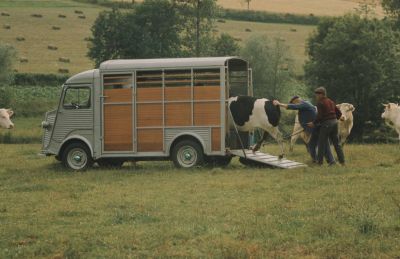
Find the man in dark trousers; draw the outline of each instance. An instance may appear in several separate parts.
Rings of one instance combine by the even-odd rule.
[[[305,132],[309,133],[311,136],[310,140],[307,144],[307,149],[314,163],[317,161],[317,155],[316,148],[317,150],[318,133],[319,129],[315,127],[313,128],[309,127],[306,123],[312,122],[316,119],[317,113],[316,107],[309,102],[300,98],[299,96],[293,96],[289,102],[289,104],[280,103],[278,100],[274,100],[273,103],[274,105],[278,105],[285,108],[289,110],[298,110],[299,121],[301,125]],[[331,165],[336,163],[330,149],[330,145],[327,145],[325,154],[327,162]]]
[[[318,87],[314,92],[316,97],[317,103],[317,117],[315,121],[306,124],[311,127],[320,126],[318,141],[318,145],[317,162],[321,165],[323,164],[323,160],[324,152],[329,144],[329,140],[333,144],[340,164],[345,165],[345,159],[342,147],[339,141],[338,130],[338,119],[344,119],[340,111],[332,100],[327,97],[326,89],[323,87]]]

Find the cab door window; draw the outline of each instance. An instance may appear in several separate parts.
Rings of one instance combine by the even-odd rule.
[[[68,88],[65,93],[64,97],[63,106],[66,109],[86,109],[90,108],[90,99],[91,101],[90,94],[90,89],[86,87],[81,87],[83,88]]]

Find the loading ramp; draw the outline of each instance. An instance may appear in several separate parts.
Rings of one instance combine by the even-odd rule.
[[[245,163],[246,159],[249,163],[247,164],[254,164],[265,165],[271,167],[285,169],[291,169],[307,167],[307,165],[302,163],[293,161],[283,158],[284,159],[279,159],[279,157],[258,151],[256,152],[251,151],[253,150],[245,149],[240,149],[236,150],[230,150],[230,154],[240,157]]]

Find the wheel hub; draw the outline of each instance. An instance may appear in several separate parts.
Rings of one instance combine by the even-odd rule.
[[[189,152],[186,151],[184,155],[185,160],[191,160],[192,156]]]
[[[74,159],[76,162],[81,162],[82,161],[82,157],[80,155],[76,155],[75,154]]]

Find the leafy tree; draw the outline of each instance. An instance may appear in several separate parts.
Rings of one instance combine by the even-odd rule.
[[[212,38],[212,30],[214,26],[214,21],[218,10],[216,0],[175,0],[179,9],[183,19],[182,22],[184,25],[184,44],[186,51],[186,55],[193,56],[204,56],[209,55],[209,43]]]
[[[305,66],[305,76],[307,81],[312,87],[325,86],[329,95],[339,103],[344,102],[353,103],[356,107],[356,117],[353,131],[356,135],[361,136],[366,122],[371,121],[380,124],[381,102],[394,101],[400,97],[400,61],[399,57],[400,43],[398,34],[392,30],[390,23],[383,21],[366,19],[356,15],[347,15],[342,17],[327,19],[319,25],[316,32],[309,38],[307,50],[309,60]]]
[[[247,9],[250,10],[250,4],[252,0],[243,0],[245,1],[247,5]]]
[[[212,48],[212,54],[210,55],[217,56],[235,56],[240,55],[240,47],[233,37],[226,33],[222,33],[220,36],[215,39]]]
[[[272,40],[264,35],[258,35],[250,38],[246,43],[242,51],[241,55],[250,62],[253,72],[253,84],[255,96],[264,97],[283,99],[287,99],[289,95],[293,94],[292,88],[294,87],[294,76],[293,61],[290,56],[289,48],[285,43],[283,39],[277,38]]]
[[[3,84],[9,84],[13,79],[13,73],[14,75],[13,67],[16,57],[16,52],[14,48],[9,45],[6,45],[0,44],[0,82]]]
[[[382,5],[384,9],[387,13],[398,21],[400,22],[400,1],[396,0],[382,0]]]
[[[122,58],[123,40],[128,35],[124,35],[122,30],[124,27],[123,18],[123,14],[116,9],[111,10],[113,11],[104,11],[100,13],[91,29],[92,33],[92,37],[90,39],[88,57],[95,61],[96,67],[103,61],[109,59]]]
[[[93,26],[88,55],[98,65],[103,61],[108,59],[125,58],[144,58],[167,57],[177,56],[181,55],[182,49],[182,35],[183,27],[180,15],[176,6],[173,2],[166,0],[146,0],[133,11],[123,13],[115,9],[100,13]]]

